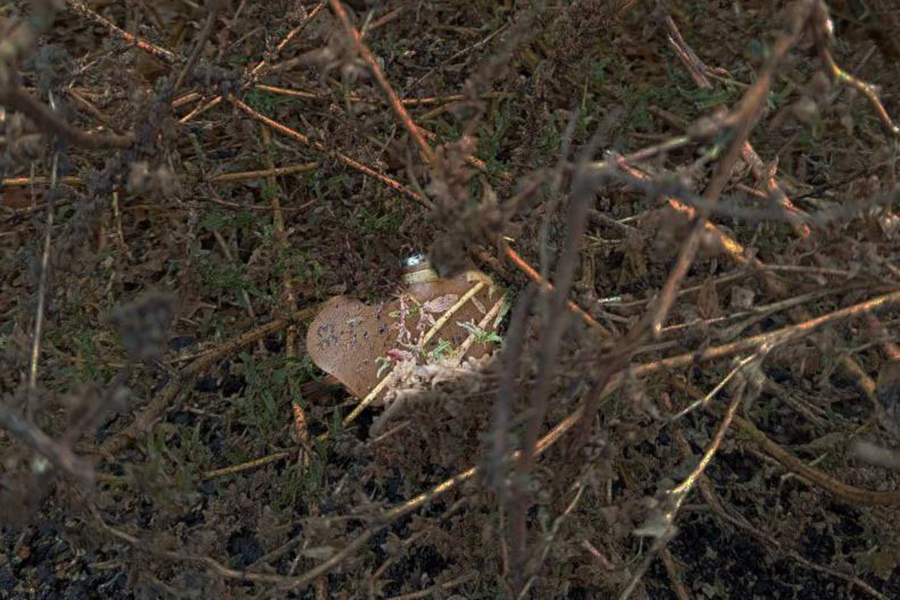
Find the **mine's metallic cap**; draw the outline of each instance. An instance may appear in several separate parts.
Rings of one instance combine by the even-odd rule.
[[[410,255],[402,259],[401,263],[402,267],[407,268],[412,268],[419,267],[428,263],[426,255],[419,253]]]
[[[431,267],[426,255],[420,253],[408,256],[401,261],[404,271],[403,280],[408,285],[433,282],[438,279],[437,274]]]

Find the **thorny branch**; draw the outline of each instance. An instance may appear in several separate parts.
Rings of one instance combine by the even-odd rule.
[[[784,32],[774,44],[768,59],[751,87],[746,91],[740,104],[725,120],[731,122],[729,147],[717,163],[712,180],[702,197],[707,201],[715,204],[731,176],[732,170],[743,150],[750,133],[760,117],[775,73],[779,65],[790,50],[799,40],[807,26],[817,0],[802,0],[795,5]],[[696,218],[694,227],[682,247],[675,265],[661,291],[652,317],[651,328],[654,335],[659,335],[670,310],[678,289],[692,263],[698,249],[704,225],[708,218],[708,212],[701,210]]]
[[[84,132],[74,127],[54,113],[51,109],[23,90],[14,82],[10,82],[5,85],[0,85],[0,103],[27,116],[40,128],[47,133],[54,134],[79,147],[94,150],[108,148],[126,149],[133,145],[133,138],[129,135],[119,135],[111,133],[101,134]]]
[[[569,323],[566,303],[572,285],[587,223],[590,204],[595,192],[595,181],[587,167],[593,148],[593,142],[584,152],[578,172],[574,180],[570,199],[566,242],[555,277],[555,288],[551,293],[546,311],[545,332],[538,364],[538,381],[531,398],[531,414],[523,440],[516,472],[517,485],[513,495],[515,500],[511,505],[510,521],[512,529],[511,552],[511,569],[515,575],[514,590],[523,591],[528,575],[526,565],[526,519],[530,496],[527,490],[527,481],[533,469],[536,445],[546,417],[554,373],[558,365],[558,356],[563,337]]]
[[[44,457],[48,462],[61,471],[74,477],[79,484],[88,487],[92,485],[94,480],[94,470],[90,462],[77,456],[69,445],[58,442],[34,424],[13,412],[4,402],[0,402],[0,425],[21,441]],[[46,471],[47,466],[36,460],[33,464],[34,474],[39,475]]]

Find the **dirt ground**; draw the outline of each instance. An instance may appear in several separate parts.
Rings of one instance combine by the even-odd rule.
[[[0,598],[736,598],[900,598],[900,454],[900,310],[900,204],[896,176],[900,113],[900,9],[889,0],[693,1],[217,0],[0,2],[0,588]],[[472,265],[490,275],[504,296],[496,333],[478,330],[478,340],[497,342],[494,357],[447,370],[440,339],[411,359],[408,377],[389,389],[387,404],[351,413],[359,401],[314,365],[305,350],[306,330],[324,301],[343,294],[377,306],[401,294],[401,260],[420,251],[447,278]]]

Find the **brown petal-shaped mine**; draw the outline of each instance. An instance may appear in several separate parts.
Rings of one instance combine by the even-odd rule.
[[[389,360],[399,353],[415,352],[418,341],[447,310],[454,311],[424,347],[424,352],[417,358],[420,363],[436,359],[434,350],[440,346],[449,352],[459,347],[472,333],[459,322],[478,324],[486,312],[499,298],[486,276],[473,272],[465,273],[452,279],[439,279],[429,268],[428,272],[418,271],[406,280],[408,286],[406,294],[407,319],[400,324],[401,300],[397,298],[388,303],[370,306],[344,296],[339,296],[327,301],[312,323],[307,334],[307,350],[310,357],[321,369],[337,378],[351,393],[361,398],[367,396],[394,366]],[[466,357],[479,358],[491,350],[488,343],[474,343],[466,353]],[[479,283],[481,287],[474,297],[463,303],[458,302]]]
[[[374,387],[378,380],[379,363],[378,358],[383,357],[394,344],[391,324],[397,321],[386,314],[386,307],[373,307],[344,296],[338,296],[328,301],[311,324],[307,334],[307,347],[310,357],[322,370],[335,376],[356,396],[363,397]]]

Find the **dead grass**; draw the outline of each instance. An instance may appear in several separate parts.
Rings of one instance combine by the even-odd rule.
[[[809,598],[900,596],[897,448],[898,207],[896,173],[898,70],[890,29],[900,16],[886,1],[826,3],[820,0],[773,3],[586,1],[556,4],[496,2],[133,2],[36,0],[26,5],[0,5],[0,502],[0,587],[11,597],[89,594],[188,597],[494,597]],[[350,423],[356,399],[325,385],[300,343],[318,304],[339,293],[376,303],[397,294],[401,256],[426,249],[438,271],[452,275],[472,260],[514,293],[501,355],[462,378],[404,391],[390,411],[368,409]]]

